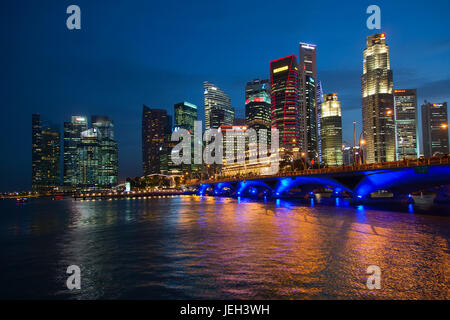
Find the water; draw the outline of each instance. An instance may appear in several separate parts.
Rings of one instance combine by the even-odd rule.
[[[281,200],[265,203],[242,199],[178,196],[164,198],[85,201],[38,199],[21,206],[16,205],[14,200],[0,200],[1,279],[0,298],[89,299],[345,299],[449,299],[450,256],[449,252],[450,218],[444,215],[438,216],[399,212],[370,210],[362,206],[356,208],[298,204]],[[81,269],[81,290],[69,291],[66,287],[66,270],[69,265],[79,265]],[[367,290],[366,285],[366,268],[371,265],[380,266],[382,290]]]

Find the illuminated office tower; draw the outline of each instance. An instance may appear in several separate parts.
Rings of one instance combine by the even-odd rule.
[[[118,147],[117,143],[114,139],[114,124],[112,120],[105,116],[92,116],[91,120],[92,128],[96,129],[98,133],[98,140],[100,151],[100,163],[98,173],[98,186],[103,189],[110,188],[117,185],[118,177]]]
[[[100,134],[96,128],[91,128],[81,133],[81,138],[80,142],[77,146],[77,162],[76,179],[76,188],[83,191],[100,189],[100,181],[101,151],[99,142]]]
[[[181,172],[188,172],[199,169],[202,166],[194,164],[194,125],[197,120],[198,115],[198,111],[197,106],[188,102],[181,102],[174,105],[174,130],[178,130],[180,128],[187,130],[191,133],[191,164],[184,164],[179,166],[175,166],[171,160],[170,154],[172,149],[169,145],[168,151],[169,153],[169,161],[171,169],[168,170],[174,173],[178,171]],[[174,142],[177,144],[179,142]]]
[[[259,134],[259,130],[262,129],[267,130],[267,143],[270,144],[271,119],[270,116],[271,105],[270,88],[270,84],[268,80],[256,79],[246,84],[245,95],[246,99],[245,104],[245,124],[250,128],[256,130],[257,134]]]
[[[323,162],[327,164],[329,167],[333,167],[342,165],[342,127],[341,108],[341,104],[336,93],[324,95],[324,101],[322,105],[321,130],[322,148],[322,154]]]
[[[418,156],[418,133],[417,122],[418,124],[417,115],[417,94],[416,89],[404,89],[400,90],[394,90],[395,118],[396,156],[396,160],[407,159],[416,159]]]
[[[143,171],[144,175],[157,174],[167,171],[168,149],[167,138],[170,137],[171,125],[171,120],[167,113],[167,111],[162,109],[151,109],[144,105],[143,107],[142,128],[142,141]]]
[[[218,128],[222,125],[233,125],[234,117],[234,110],[231,105],[231,100],[228,95],[219,88],[213,84],[209,82],[204,82],[204,93],[205,115],[205,129],[207,130],[211,128]]]
[[[198,115],[197,106],[191,103],[187,102],[181,102],[174,105],[174,128],[181,128],[185,129],[189,131],[194,131],[194,124],[197,119]]]
[[[321,81],[317,81],[316,90],[316,100],[317,120],[317,137],[318,147],[319,157],[319,161],[322,162],[322,156],[321,135],[321,108],[323,101],[323,89]]]
[[[448,124],[447,117],[447,103],[435,103],[433,104],[425,101],[425,104],[421,106],[422,118],[423,148],[424,156],[429,157],[437,155],[448,154],[449,152]]]
[[[363,56],[363,74],[361,78],[362,88],[362,106],[363,136],[366,141],[364,153],[367,163],[395,161],[395,133],[394,110],[393,81],[393,74],[390,68],[389,52],[389,48],[386,44],[386,37],[384,33],[370,36],[367,39],[367,47],[364,51]]]
[[[279,144],[281,151],[294,151],[299,149],[300,143],[300,120],[299,97],[299,74],[296,55],[291,55],[277,60],[271,61],[270,65],[271,81],[271,123],[272,127],[278,129],[279,133]]]
[[[47,121],[43,121],[38,114],[32,114],[32,187],[33,191],[41,192],[52,191],[60,186],[60,132],[58,128]]]
[[[300,150],[306,152],[309,159],[311,160],[315,159],[317,161],[319,156],[318,133],[318,129],[317,125],[319,121],[318,114],[316,96],[317,69],[316,56],[317,47],[313,44],[303,43],[299,43],[299,67],[300,105]]]
[[[64,166],[63,181],[64,185],[70,187],[75,186],[76,182],[77,158],[77,147],[81,140],[81,132],[88,130],[88,122],[86,117],[82,116],[72,116],[70,122],[64,122],[64,139],[63,149],[64,155]]]

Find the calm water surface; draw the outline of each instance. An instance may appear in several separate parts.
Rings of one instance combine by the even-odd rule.
[[[85,201],[39,199],[22,206],[16,205],[14,200],[0,200],[1,281],[0,298],[91,299],[360,299],[414,299],[418,298],[449,299],[450,257],[449,247],[450,231],[450,218],[444,215],[436,216],[410,213],[372,210],[362,207],[307,206],[285,201],[268,202],[192,196],[177,196],[164,198]],[[369,265],[378,265],[382,271],[382,290],[366,290],[366,270]],[[79,265],[82,271],[81,290],[69,291],[66,287],[66,270],[69,265]]]

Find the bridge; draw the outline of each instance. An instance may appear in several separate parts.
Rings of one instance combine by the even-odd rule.
[[[335,197],[349,196],[357,200],[363,200],[369,198],[372,193],[383,190],[393,193],[395,198],[409,197],[412,192],[431,189],[440,193],[445,197],[448,196],[445,190],[445,186],[450,185],[450,159],[449,155],[444,156],[392,162],[354,165],[331,168],[313,169],[285,172],[270,176],[251,176],[219,177],[215,179],[201,180],[191,180],[186,185],[197,189],[199,195],[270,198],[282,198],[289,197],[295,194],[301,197],[314,197],[314,190],[330,190]]]

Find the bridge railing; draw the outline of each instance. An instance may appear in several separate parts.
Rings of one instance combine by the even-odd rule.
[[[197,180],[193,180],[187,181],[186,185],[191,185],[206,184],[222,182],[232,182],[238,180],[249,180],[266,178],[285,177],[296,176],[315,175],[346,172],[352,172],[372,170],[394,169],[399,168],[408,168],[420,166],[441,165],[450,164],[450,159],[449,155],[442,155],[444,156],[439,156],[427,158],[411,159],[407,159],[399,161],[381,163],[361,164],[328,168],[306,169],[307,170],[281,172],[275,175],[266,176],[258,175],[241,175],[222,177],[218,177],[217,179]]]

